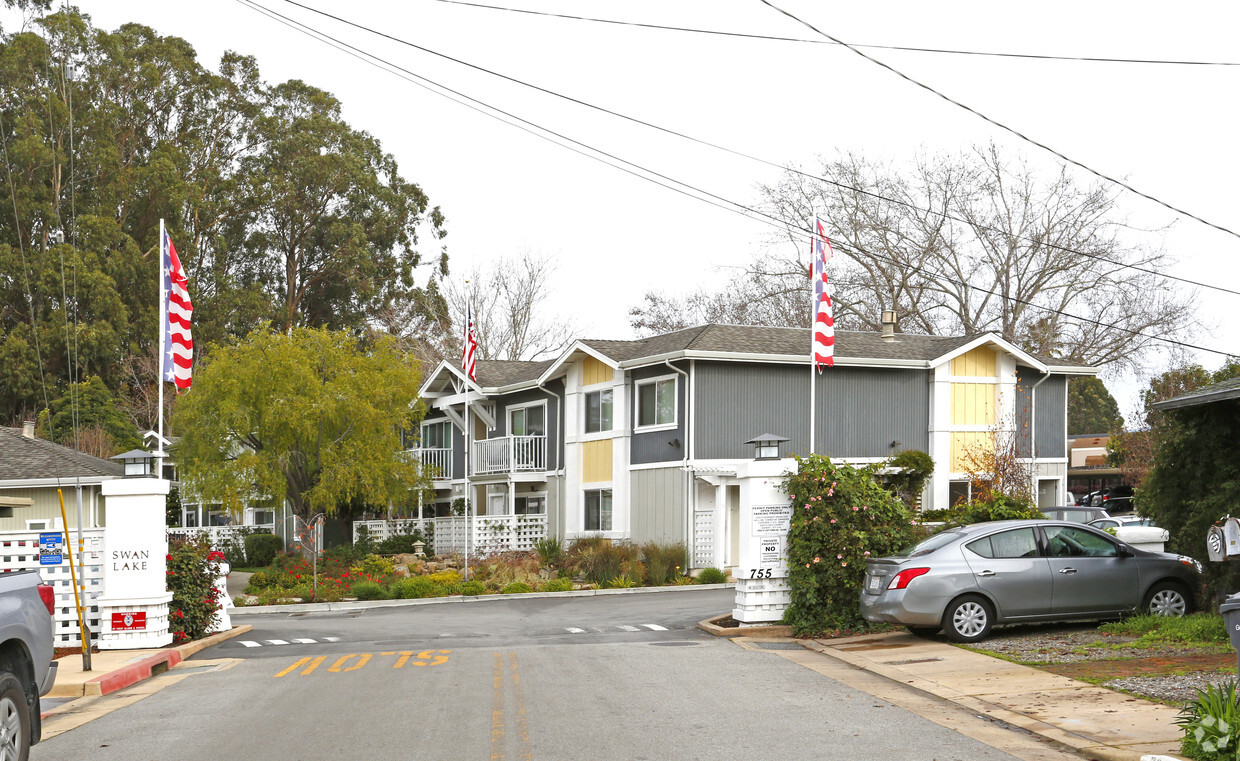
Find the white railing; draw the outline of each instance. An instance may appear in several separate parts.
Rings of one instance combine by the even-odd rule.
[[[547,516],[543,514],[477,516],[472,519],[472,536],[469,546],[470,555],[482,556],[508,551],[530,551],[536,542],[547,537]],[[374,541],[381,541],[390,536],[417,530],[424,536],[433,536],[433,545],[426,548],[428,553],[437,555],[464,554],[467,540],[466,519],[461,515],[440,518],[357,521],[353,523],[353,536],[355,543],[360,537],[363,526]]]
[[[38,570],[43,581],[52,586],[55,593],[53,637],[55,647],[81,647],[81,642],[68,551],[62,553],[62,563],[58,565],[40,565],[39,532],[17,531],[0,532],[0,571]],[[97,638],[100,631],[99,610],[94,601],[102,593],[103,529],[88,529],[83,531],[84,550],[82,554],[83,578],[78,580],[85,593],[83,604],[87,625]],[[75,572],[78,562],[77,530],[69,529]]]
[[[408,451],[425,469],[429,470],[433,479],[449,479],[453,478],[452,457],[452,450],[445,448],[415,448]]]
[[[546,470],[546,435],[533,435],[531,436],[507,436],[475,442],[473,446],[472,472],[477,474],[500,473],[519,471],[539,471]]]
[[[181,537],[185,538],[206,536],[213,549],[223,551],[227,545],[234,544],[244,545],[245,536],[257,533],[276,533],[274,524],[209,526],[201,527],[171,527],[167,529],[169,539]]]

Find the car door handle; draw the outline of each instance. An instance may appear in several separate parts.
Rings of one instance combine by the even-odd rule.
[[[1077,571],[1077,569],[1069,567],[1065,568],[1059,569],[1059,573],[1064,574],[1075,574]]]
[[[988,570],[984,570],[976,573],[977,576],[982,577],[990,577],[996,575],[995,571]]]

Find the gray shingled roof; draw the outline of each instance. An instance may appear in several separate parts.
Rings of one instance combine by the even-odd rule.
[[[1222,401],[1240,399],[1240,378],[1234,378],[1200,388],[1170,399],[1155,403],[1155,408],[1162,410],[1197,406]]]
[[[526,361],[478,360],[476,366],[477,383],[481,387],[487,388],[502,387],[515,383],[537,379],[555,360],[540,361],[536,362]]]
[[[97,478],[101,476],[119,477],[124,475],[124,464],[111,462],[41,439],[24,437],[20,429],[0,427],[0,481],[32,479],[63,478]]]

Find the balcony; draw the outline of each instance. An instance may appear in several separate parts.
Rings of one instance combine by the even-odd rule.
[[[447,448],[413,448],[408,451],[415,462],[419,462],[425,470],[429,472],[432,478],[436,480],[452,478],[452,450]]]
[[[547,470],[546,435],[500,437],[474,442],[472,449],[472,473],[476,475],[517,472],[542,471]]]

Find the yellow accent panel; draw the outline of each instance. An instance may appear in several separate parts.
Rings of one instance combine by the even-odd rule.
[[[988,451],[993,447],[993,435],[988,432],[952,432],[951,437],[951,471],[957,473],[966,471],[968,467],[968,453]]]
[[[994,426],[996,419],[996,384],[960,383],[962,384],[951,384],[951,413],[952,425],[981,425]]]
[[[985,347],[978,347],[950,361],[952,376],[977,377],[997,377],[997,357],[995,351]]]
[[[606,364],[592,357],[585,357],[583,364],[583,385],[590,385],[598,383],[611,382],[614,377],[614,370]]]
[[[612,438],[594,441],[584,442],[582,446],[583,473],[582,482],[589,483],[609,482],[613,480],[613,455]]]

